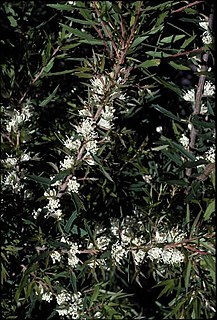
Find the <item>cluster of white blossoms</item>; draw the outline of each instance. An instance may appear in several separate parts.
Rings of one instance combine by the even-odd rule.
[[[65,317],[69,319],[80,319],[80,313],[82,312],[83,308],[83,299],[80,297],[82,296],[80,292],[73,294],[64,290],[63,290],[58,294],[56,296],[57,305],[56,311],[58,312],[59,316],[64,318]]]
[[[29,161],[31,158],[30,154],[24,152],[21,156],[16,158],[17,157],[10,156],[7,154],[6,153],[7,158],[2,161],[3,165],[7,168],[7,173],[4,177],[2,182],[4,186],[7,186],[11,188],[15,193],[19,193],[24,187],[24,186],[20,181],[16,167],[18,165],[19,168],[19,164],[26,161]],[[9,170],[11,172],[8,172],[8,168]]]
[[[62,214],[62,210],[60,208],[60,201],[57,197],[57,190],[55,189],[51,189],[49,190],[44,192],[44,195],[48,201],[48,203],[45,207],[46,210],[47,208],[47,212],[45,216],[46,218],[49,217],[53,217],[59,219],[61,219]]]
[[[165,264],[173,265],[175,264],[179,264],[183,262],[184,262],[184,256],[179,250],[175,249],[165,249],[157,247],[152,247],[147,253],[149,259],[158,263],[162,262]]]
[[[205,159],[210,162],[213,163],[215,162],[216,154],[216,149],[215,144],[214,146],[209,149],[209,150],[205,152]]]
[[[204,96],[211,96],[215,95],[215,85],[210,81],[206,81],[204,85],[203,97]]]
[[[131,252],[133,256],[134,262],[137,266],[141,264],[145,257],[145,251],[143,247],[146,242],[142,233],[139,237],[136,233],[142,229],[143,223],[139,218],[134,218],[130,216],[126,216],[124,221],[120,227],[118,219],[111,219],[111,232],[113,236],[117,238],[117,240],[112,246],[111,255],[113,260],[115,264],[121,264],[122,260],[127,258],[128,253]],[[134,228],[136,224],[136,229]]]
[[[164,232],[160,232],[157,230],[155,235],[155,239],[154,239],[156,243],[178,243],[184,240],[187,236],[186,232],[184,232],[176,227],[177,228],[172,228],[171,230],[166,233]]]
[[[204,31],[202,35],[202,40],[204,44],[211,44],[213,40],[212,37],[211,33],[210,32],[208,21],[200,21],[199,24],[200,26]]]
[[[184,262],[184,256],[178,249],[174,248],[162,248],[157,246],[153,246],[152,248],[148,250],[147,255],[149,259],[158,263],[162,262],[166,264],[172,265],[177,264]],[[167,232],[168,233],[162,232],[161,233],[157,230],[154,238],[154,242],[157,244],[163,244],[178,243],[182,242],[186,237],[188,235],[177,228],[173,228],[173,229]]]
[[[126,259],[129,251],[129,249],[127,249],[123,246],[124,245],[118,242],[117,242],[112,245],[111,254],[112,259],[115,264],[121,264],[124,259]]]
[[[194,89],[190,89],[188,90],[183,92],[183,99],[186,101],[190,102],[194,102],[195,100],[195,91]]]
[[[14,132],[18,132],[20,126],[25,122],[29,120],[32,115],[32,107],[29,105],[24,105],[21,110],[22,111],[14,110],[14,112],[12,114],[10,121],[8,122],[6,126],[6,131],[7,129],[8,133]]]
[[[51,302],[53,298],[52,291],[51,293],[48,289],[47,291],[44,286],[42,286],[41,282],[39,285],[39,289],[40,295],[42,300],[47,302]],[[36,294],[38,297],[38,293],[36,290]]]
[[[63,236],[60,241],[64,243],[67,243],[70,247],[68,251],[67,249],[68,259],[68,265],[74,268],[79,262],[80,261],[78,257],[76,256],[79,252],[78,244],[65,239]]]
[[[180,140],[179,138],[180,143],[184,146],[182,147],[188,148],[189,144],[189,139],[186,135],[185,137],[185,134],[182,134]]]

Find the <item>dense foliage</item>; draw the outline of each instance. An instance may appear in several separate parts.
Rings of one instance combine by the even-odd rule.
[[[2,315],[4,319],[208,319],[215,316],[215,186],[214,57],[213,32],[215,23],[212,4],[205,1],[104,1],[5,1],[0,5],[1,29],[1,122],[2,126],[1,145],[2,162],[1,265],[1,287]]]

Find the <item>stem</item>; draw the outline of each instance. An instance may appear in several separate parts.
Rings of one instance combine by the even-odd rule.
[[[47,66],[43,66],[39,73],[36,76],[32,81],[30,84],[29,88],[28,88],[19,101],[18,104],[21,104],[30,90],[33,85],[34,87],[35,82],[40,78],[44,71],[46,67]],[[54,51],[51,57],[51,58],[54,57],[59,50],[60,48],[60,46],[58,46]]]
[[[190,3],[187,5],[180,8],[176,10],[174,10],[170,13],[175,13],[180,12],[184,10],[189,7],[193,6],[197,4],[203,3],[205,1],[193,1],[195,2]]]
[[[197,88],[194,105],[194,109],[192,115],[195,115],[200,114],[201,105],[201,101],[203,93],[206,76],[202,73],[199,77]],[[192,123],[192,127],[190,133],[190,137],[189,150],[193,155],[194,151],[196,142],[197,135],[197,132],[195,127]],[[208,66],[209,52],[207,52],[202,55],[201,60],[202,61],[201,72],[204,72],[208,70]],[[211,28],[213,21],[213,13],[211,13],[208,20],[210,28]],[[186,170],[186,174],[188,177],[191,176],[192,172],[192,168],[187,168]]]
[[[100,20],[101,24],[105,31],[106,31],[107,35],[111,41],[112,46],[114,49],[118,60],[119,57],[119,54],[118,49],[112,37],[112,35],[110,31],[108,29],[105,23],[101,18]],[[93,1],[94,8],[98,17],[99,19],[100,17],[100,13],[96,5],[96,2],[98,1]]]

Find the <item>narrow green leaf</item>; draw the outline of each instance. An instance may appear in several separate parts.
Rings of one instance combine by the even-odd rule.
[[[90,34],[85,31],[86,32],[83,32],[78,29],[70,27],[64,24],[60,23],[60,24],[63,28],[64,29],[68,31],[76,36],[77,36],[82,39],[84,39],[90,41],[96,41],[96,39]]]
[[[83,20],[72,17],[66,16],[67,19],[76,23],[78,23],[84,25],[92,25],[92,26],[96,24],[97,23],[93,21],[88,19],[89,20]]]
[[[57,10],[63,11],[64,10],[68,11],[72,11],[72,7],[71,5],[57,4],[47,4],[47,6],[53,8]]]
[[[77,211],[74,211],[71,215],[69,219],[67,221],[65,225],[64,229],[66,233],[70,233],[69,232],[74,221],[77,217]]]
[[[17,27],[17,22],[14,18],[13,16],[8,16],[8,20],[10,21],[10,25],[13,27]]]
[[[135,39],[130,47],[131,48],[138,46],[138,45],[148,38],[148,36],[140,36],[142,37],[138,37]]]
[[[175,62],[171,61],[170,60],[169,65],[171,65],[174,69],[179,70],[190,70],[192,69],[188,67],[180,64],[176,64]]]
[[[189,283],[190,281],[190,277],[192,266],[192,264],[190,260],[189,259],[187,266],[185,277],[184,281],[185,285],[186,293],[188,292]]]
[[[186,36],[184,35],[173,35],[166,37],[160,40],[160,43],[165,43],[163,44],[171,43],[175,42],[183,38],[184,37]]]
[[[164,114],[166,116],[173,119],[174,120],[179,121],[177,122],[181,122],[181,119],[177,116],[175,115],[171,112],[162,107],[157,104],[153,104],[152,106],[157,110]]]
[[[150,59],[152,60],[148,60],[138,65],[138,67],[149,68],[149,67],[158,66],[160,64],[161,60],[159,59]]]
[[[170,54],[167,54],[161,51],[160,52],[152,51],[146,51],[146,54],[151,56],[155,58],[165,58],[170,56]]]
[[[45,106],[54,98],[57,91],[59,87],[59,83],[57,86],[50,95],[39,104],[39,106],[43,107]]]
[[[205,213],[204,213],[203,217],[205,221],[209,219],[212,213],[215,212],[215,198],[208,206],[206,209]]]
[[[192,36],[184,41],[184,42],[180,47],[181,49],[185,49],[196,37],[196,35],[194,35]]]
[[[51,182],[49,178],[41,177],[42,176],[31,175],[27,174],[26,177],[28,179],[36,182],[41,184],[50,185]]]
[[[54,56],[48,63],[44,69],[41,77],[43,77],[52,69],[54,62]]]

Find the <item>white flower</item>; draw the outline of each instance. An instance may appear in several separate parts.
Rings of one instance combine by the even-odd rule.
[[[68,265],[72,267],[75,267],[79,262],[79,258],[75,255],[78,253],[79,253],[78,247],[77,243],[72,243],[70,248],[68,252]]]
[[[21,159],[19,160],[24,161],[28,161],[32,158],[31,157],[29,154],[25,154],[25,153],[21,155]]]
[[[44,192],[44,196],[48,199],[56,197],[57,193],[58,192],[54,189],[50,189],[50,190]]]
[[[89,139],[97,137],[97,135],[94,128],[95,122],[91,119],[84,119],[81,124],[77,126],[74,127],[76,127],[76,131],[77,133],[82,135],[84,139],[85,140],[89,140]]]
[[[204,87],[203,97],[204,96],[213,96],[215,93],[215,85],[210,81],[206,81]]]
[[[13,190],[13,191],[17,193],[17,192],[21,192],[19,191],[24,188],[24,186],[20,184],[19,179],[18,179],[16,171],[13,171],[11,172],[4,178],[3,183],[5,186],[10,186]]]
[[[27,106],[24,106],[21,111],[15,110],[13,116],[12,116],[10,121],[9,122],[6,126],[6,130],[9,132],[11,132],[13,130],[15,132],[17,132],[20,125],[24,122],[28,120],[31,116],[31,107]]]
[[[106,120],[102,118],[100,118],[100,119],[97,124],[98,124],[98,126],[106,130],[107,130],[111,129],[112,125],[110,121],[108,120]]]
[[[86,150],[89,155],[89,153],[96,154],[98,150],[97,141],[95,140],[90,140],[86,142],[85,147]]]
[[[128,252],[128,250],[127,250],[117,242],[116,243],[112,245],[111,253],[112,259],[113,259],[115,264],[120,264],[123,259],[126,258],[127,258]]]
[[[167,241],[167,235],[164,233],[159,233],[158,229],[156,232],[155,239],[155,241],[158,243],[163,243]]]
[[[208,44],[212,43],[213,39],[212,40],[212,36],[209,31],[205,31],[202,36],[202,40],[204,44]]]
[[[83,301],[81,297],[81,293],[73,294],[71,294],[65,290],[64,290],[59,294],[57,295],[56,299],[59,306],[56,310],[60,316],[65,316],[70,319],[79,319],[80,317],[80,313],[83,307]]]
[[[170,263],[173,264],[179,263],[183,262],[185,258],[184,256],[179,250],[173,249]]]
[[[92,94],[92,97],[93,101],[98,102],[101,100],[106,90],[106,81],[107,81],[106,77],[102,75],[100,78],[98,77],[95,78],[90,80],[92,86],[91,90]]]
[[[186,148],[188,147],[189,143],[189,138],[187,137],[183,134],[182,134],[180,139],[179,140],[182,145]]]
[[[62,214],[63,214],[61,209],[57,209],[57,210],[50,211],[49,214],[50,216],[57,219],[57,220],[61,220]]]
[[[201,106],[200,114],[204,115],[208,113],[208,110],[207,105],[206,107],[203,103]]]
[[[150,175],[146,174],[148,175],[143,175],[143,178],[146,183],[151,184],[152,178],[153,177],[149,174]]]
[[[56,261],[60,262],[61,260],[61,254],[57,251],[55,251],[50,254],[52,255],[50,255],[53,262],[55,264]]]
[[[78,188],[79,190],[80,185],[77,181],[75,176],[73,176],[72,179],[69,180],[68,185],[68,191],[71,192],[78,193]]]
[[[195,91],[194,89],[191,89],[187,90],[185,93],[184,91],[183,99],[190,102],[194,102],[195,98]]]
[[[72,156],[66,156],[63,162],[60,162],[60,167],[64,169],[69,169],[73,167],[75,162],[74,157]]]
[[[69,138],[68,136],[67,138],[64,142],[65,147],[66,147],[71,150],[79,150],[79,149],[81,145],[81,141],[79,139],[75,140],[74,139],[73,137]]]
[[[52,298],[53,300],[52,293],[53,292],[50,292],[46,291],[42,285],[40,283],[39,286],[41,298],[43,301],[51,302]],[[38,295],[37,291],[36,294],[37,295]]]
[[[216,150],[214,146],[212,147],[206,152],[205,153],[205,159],[210,162],[214,163],[215,161],[215,152]]]
[[[144,259],[146,254],[143,250],[138,250],[137,252],[133,252],[134,261],[136,265],[140,265]]]
[[[102,235],[104,236],[99,236],[101,237],[97,238],[95,242],[98,249],[101,250],[106,250],[108,247],[110,239],[109,240],[108,236]]]
[[[150,249],[147,254],[148,254],[149,259],[153,261],[154,260],[160,260],[163,252],[163,249],[162,248],[154,247]]]
[[[9,157],[7,153],[6,155],[8,156],[8,158],[4,160],[5,165],[9,167],[13,167],[13,169],[16,165],[17,163],[17,158],[13,157]]]
[[[209,27],[208,21],[200,21],[199,23],[200,27],[204,29],[204,31],[202,35],[202,40],[204,44],[208,44],[212,43],[212,36],[210,32]]]
[[[38,219],[37,218],[40,214],[42,210],[41,208],[36,209],[38,210],[33,210],[32,214],[34,219]]]
[[[156,126],[156,132],[161,133],[162,133],[163,129],[162,126],[158,126],[157,128]]]

